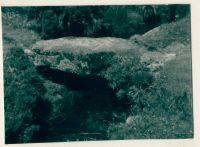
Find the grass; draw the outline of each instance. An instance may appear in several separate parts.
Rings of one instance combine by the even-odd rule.
[[[191,95],[192,93],[192,69],[191,56],[191,52],[190,50],[186,50],[188,51],[184,51],[181,55],[178,56],[173,60],[167,63],[166,64],[161,72],[166,81],[166,88],[174,94],[179,94],[184,90],[188,91]]]
[[[141,40],[146,44],[147,44],[152,47],[154,47],[158,49],[167,47],[169,45],[173,42],[180,42],[186,45],[191,43],[191,39],[190,24],[190,17],[188,16],[176,22],[173,22],[169,24],[164,24],[156,28],[151,30],[143,35],[142,36]]]
[[[13,14],[10,16],[5,15],[7,14],[2,13],[2,23],[3,43],[3,52],[5,57],[7,53],[7,50],[13,47],[17,47],[16,46],[23,48],[28,48],[33,45],[36,41],[40,40],[40,36],[35,32],[30,29],[30,25],[25,17],[26,16],[21,16],[17,14]]]
[[[168,116],[162,117],[150,115],[139,115],[135,116],[132,116],[132,120],[129,124],[127,123],[119,123],[118,125],[114,124],[113,127],[111,124],[108,130],[108,135],[109,133],[110,138],[115,140],[118,139],[164,139],[181,138],[185,138],[192,137],[193,132],[191,127],[190,124],[189,125],[187,121],[180,120],[176,115],[172,116]]]
[[[160,75],[147,90],[143,91],[143,94],[138,98],[141,100],[145,99],[145,108],[137,114],[131,113],[129,117],[125,120],[119,123],[114,123],[109,126],[108,133],[111,139],[145,139],[152,138],[150,139],[161,138],[165,139],[168,138],[189,138],[193,137],[193,133],[192,96],[192,73],[190,37],[190,20],[188,16],[183,19],[173,23],[168,24],[164,24],[159,27],[152,30],[141,36],[140,40],[141,39],[145,45],[156,47],[157,51],[146,51],[142,49],[142,52],[149,56],[153,53],[153,54],[172,53],[176,55],[174,59],[167,61],[164,65],[160,70]],[[124,71],[120,71],[119,73]]]

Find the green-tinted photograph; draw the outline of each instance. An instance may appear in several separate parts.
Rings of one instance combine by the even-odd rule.
[[[5,144],[61,142],[117,140],[152,139],[178,139],[193,138],[193,113],[192,74],[191,33],[191,16],[190,5],[175,4],[167,5],[116,5],[82,6],[43,6],[9,7],[1,7],[2,13],[3,53],[5,130]]]

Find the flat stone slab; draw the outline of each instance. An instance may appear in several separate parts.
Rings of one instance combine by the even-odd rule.
[[[94,38],[82,37],[75,38],[65,37],[67,38],[62,38],[50,40],[46,40],[38,41],[34,46],[33,44],[32,50],[38,54],[45,55],[49,55],[61,52],[64,53],[79,53],[77,54],[84,53],[82,54],[86,53],[108,51],[124,50],[133,48],[133,44],[129,41],[125,39],[109,37],[98,38]]]

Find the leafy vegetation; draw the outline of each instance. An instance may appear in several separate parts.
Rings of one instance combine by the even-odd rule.
[[[134,66],[126,60],[121,60],[116,68],[110,67],[113,69],[108,71],[106,77],[111,80],[112,87],[118,90],[117,97],[122,99],[126,98],[126,101],[130,102],[129,109],[129,117],[125,120],[121,122],[110,125],[108,131],[109,136],[113,139],[138,138],[185,138],[193,136],[193,126],[192,105],[191,70],[191,53],[188,48],[184,53],[179,56],[174,60],[167,63],[161,71],[160,75],[157,79],[150,82],[146,82],[146,79],[153,78],[149,75],[148,71],[136,62]],[[137,86],[140,81],[149,85],[144,87]],[[138,69],[140,68],[141,77],[136,74]],[[134,81],[136,78],[136,84]],[[139,78],[142,77],[142,80]],[[136,67],[140,67],[137,69]],[[128,83],[130,84],[123,84]]]
[[[189,5],[176,5],[150,6],[152,5],[143,6],[137,5],[139,6],[91,6],[83,7],[79,6],[67,7],[14,7],[12,8],[6,7],[1,10],[5,13],[9,15],[16,14],[24,15],[28,21],[26,25],[30,28],[38,32],[43,39],[57,38],[65,36],[81,36],[94,37],[113,36],[118,37],[127,38],[134,34],[141,34],[163,23],[170,22],[174,21],[183,17],[189,13]],[[150,24],[145,20],[151,20],[155,23]],[[18,25],[17,23],[14,25]]]
[[[35,121],[35,119],[38,119],[35,114],[34,109],[40,104],[36,101],[43,101],[41,97],[45,90],[36,72],[34,66],[30,62],[28,58],[24,53],[22,48],[18,48],[10,48],[6,55],[4,58],[4,75],[5,96],[4,100],[5,104],[5,121],[6,139],[6,143],[29,142],[33,139],[34,133],[40,130],[41,124]],[[44,110],[38,110],[39,113]],[[47,116],[41,116],[45,118]]]

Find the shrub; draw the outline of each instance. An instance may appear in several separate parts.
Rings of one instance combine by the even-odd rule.
[[[111,124],[108,129],[108,136],[112,139],[140,139],[145,138],[143,139],[151,138],[151,139],[155,138],[159,139],[164,138],[188,138],[193,137],[193,129],[192,108],[191,110],[189,99],[187,92],[179,93],[179,96],[176,96],[168,90],[165,89],[165,81],[161,80],[157,81],[146,90],[138,89],[134,87],[130,88],[128,95],[135,103],[132,104],[130,108],[129,117],[124,122]]]
[[[47,10],[45,11],[41,14],[41,34],[42,38],[46,39],[50,38],[54,38],[58,36],[61,36],[61,30],[59,30],[58,26],[60,25],[58,24],[59,22],[57,14],[52,10]]]
[[[36,100],[39,99],[42,94],[45,90],[42,85],[42,83],[38,77],[34,68],[34,67],[30,62],[28,58],[24,53],[22,48],[13,47],[6,51],[6,56],[4,53],[4,85],[5,89],[4,93],[5,113],[5,137],[6,143],[28,142],[32,139],[32,135],[39,129],[40,124],[36,123],[33,123],[34,119],[33,110],[34,106],[37,105]]]
[[[142,22],[142,16],[137,13],[136,11],[132,11],[130,6],[111,6],[113,7],[109,7],[109,8],[104,14],[104,21],[109,24],[111,28],[112,34],[110,35],[118,37],[127,38],[134,34],[139,33],[140,33],[141,29],[140,26]]]
[[[97,74],[106,70],[111,65],[113,57],[115,53],[111,52],[99,52],[101,53],[97,53],[87,54],[87,55],[83,57],[82,55],[81,59],[82,58],[81,60],[87,63],[88,67],[88,69],[91,73],[95,73]]]
[[[100,6],[102,7],[94,6],[81,7],[79,6],[76,6],[72,7],[39,7],[35,8],[35,7],[28,9],[28,17],[30,20],[34,20],[38,24],[36,30],[37,31],[41,34],[43,39],[57,38],[65,36],[82,36],[95,37],[106,36],[110,35],[109,30],[109,25],[103,22],[103,15],[104,11],[109,7]],[[35,27],[36,25],[32,26]]]
[[[118,98],[126,103],[130,106],[134,104],[133,103],[139,106],[141,102],[136,100],[135,93],[148,87],[149,87],[152,82],[153,78],[153,76],[149,73],[147,68],[141,63],[139,57],[132,57],[116,55],[114,58],[111,65],[104,74],[105,77],[110,81],[110,85],[116,92]]]

